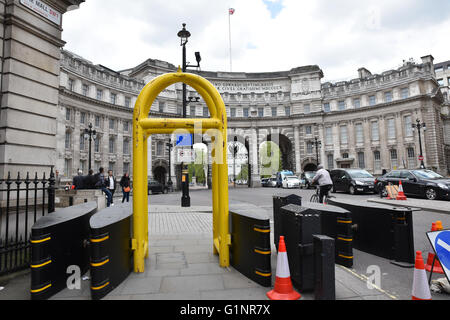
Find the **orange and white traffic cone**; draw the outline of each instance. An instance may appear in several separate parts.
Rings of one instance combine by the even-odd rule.
[[[437,273],[442,274],[444,273],[442,266],[440,263],[439,259],[436,257],[434,252],[429,252],[426,265],[425,266],[425,270],[429,272]],[[432,225],[431,232],[438,231],[437,223],[433,222]]]
[[[399,182],[399,188],[398,193],[396,199],[397,200],[407,200],[407,199],[404,193],[401,180]]]
[[[432,300],[431,295],[430,289],[428,283],[427,277],[424,266],[424,263],[421,251],[416,251],[416,259],[415,264],[413,284],[412,291],[412,300]]]
[[[284,236],[280,236],[280,239],[278,247],[277,267],[276,272],[276,277],[274,289],[266,293],[269,299],[274,300],[297,300],[301,298],[301,295],[293,289],[293,286],[291,280],[287,254]]]

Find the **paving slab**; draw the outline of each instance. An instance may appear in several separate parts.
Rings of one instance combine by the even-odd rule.
[[[422,210],[439,213],[450,214],[450,201],[434,200],[421,199],[413,198],[407,198],[407,200],[388,200],[384,198],[372,198],[366,200],[369,202],[384,204],[399,207],[405,207],[416,208]]]

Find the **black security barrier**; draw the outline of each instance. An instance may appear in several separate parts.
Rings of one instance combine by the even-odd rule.
[[[382,257],[393,260],[393,262],[401,266],[409,267],[413,266],[415,259],[413,231],[413,222],[412,209],[404,207],[393,207],[386,205],[358,201],[330,199],[329,204],[341,207],[350,211],[354,226],[353,231],[353,248]]]
[[[302,199],[300,196],[293,194],[285,196],[281,195],[273,195],[273,210],[274,232],[274,244],[278,251],[278,244],[280,236],[284,235],[283,227],[282,223],[281,214],[281,207],[285,206],[289,204],[295,204],[301,206],[302,204]]]
[[[320,234],[321,232],[320,214],[314,210],[293,204],[290,204],[281,208],[281,217],[287,252],[292,283],[295,287],[301,291],[310,291],[314,289],[314,264],[313,235]]]
[[[132,215],[132,208],[128,203],[127,203],[104,209],[93,215],[90,220],[90,263],[91,285],[91,295],[92,299],[97,300],[104,297],[126,279],[132,270],[133,266],[133,253],[131,245]]]
[[[335,206],[316,203],[305,203],[303,206],[314,210],[320,213],[321,219],[321,234],[335,239],[335,262],[340,265],[347,267],[353,267],[353,240],[352,221],[351,214],[348,210]]]
[[[36,300],[47,299],[63,289],[67,287],[67,280],[70,275],[66,272],[69,266],[77,266],[82,274],[87,273],[89,266],[89,253],[87,248],[89,236],[89,218],[97,211],[97,205],[94,201],[71,207],[57,210],[57,211],[39,219],[32,227],[31,240],[31,299]]]
[[[230,262],[233,267],[248,278],[265,287],[270,287],[272,283],[271,253],[270,238],[270,220],[266,212],[262,209],[249,204],[247,205],[231,205],[229,210],[231,222],[230,229],[231,236],[230,257]]]
[[[335,258],[335,241],[333,238],[323,235],[313,235],[314,257],[315,286],[314,294],[315,292],[315,300],[335,300]]]

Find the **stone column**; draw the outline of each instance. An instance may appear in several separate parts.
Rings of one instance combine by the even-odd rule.
[[[404,144],[404,128],[402,122],[402,114],[397,112],[395,116],[396,134],[397,149],[398,165],[398,169],[405,169],[405,166],[407,159],[405,159],[406,152]]]
[[[252,168],[251,173],[252,177],[251,178],[252,183],[252,187],[260,187],[261,185],[261,181],[259,171],[259,165],[260,167],[259,158],[259,152],[258,137],[256,128],[252,128],[251,131],[251,149],[252,147],[251,155],[251,159],[252,163],[251,168]]]
[[[3,23],[0,33],[1,40],[0,53],[3,60],[0,79],[2,88],[0,123],[0,177],[4,177],[10,171],[12,176],[17,176],[17,172],[38,172],[39,177],[44,172],[49,173],[50,167],[56,165],[56,138],[59,89],[60,59],[60,49],[65,43],[61,40],[62,28],[62,16],[66,11],[79,5],[84,0],[47,0],[44,7],[37,8],[35,2],[28,0],[20,0],[10,1],[0,0],[0,17]]]
[[[152,137],[151,135],[148,139],[147,152],[147,171],[148,179],[152,179],[153,177],[153,173],[152,168],[153,170],[152,159],[153,141]]]
[[[297,125],[295,126],[294,127],[294,139],[295,159],[295,173],[296,175],[300,175],[302,170],[300,160],[301,162],[300,151],[300,141],[299,126]]]

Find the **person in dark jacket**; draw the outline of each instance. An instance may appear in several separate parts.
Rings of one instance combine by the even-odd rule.
[[[131,189],[130,183],[130,179],[128,173],[125,173],[121,179],[120,182],[120,186],[122,187],[123,197],[122,202],[123,204],[125,200],[125,198],[128,203],[129,201],[129,196]]]
[[[95,179],[95,188],[100,189],[104,192],[107,198],[107,207],[110,207],[112,202],[112,196],[111,192],[107,189],[107,180],[104,175],[104,169],[105,168],[101,167],[99,168],[99,172],[94,175]]]
[[[80,169],[78,172],[78,175],[73,178],[73,181],[74,189],[79,190],[81,190],[85,188],[84,184],[83,175],[82,177],[82,172]]]

